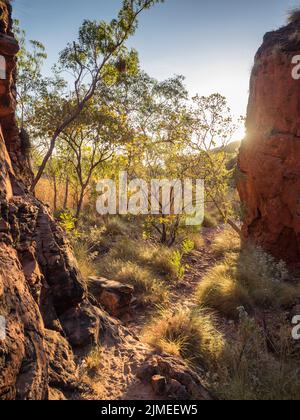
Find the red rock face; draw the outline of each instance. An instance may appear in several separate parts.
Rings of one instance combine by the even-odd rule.
[[[32,178],[27,159],[22,153],[21,143],[15,117],[15,68],[18,45],[11,32],[10,4],[3,0],[0,0],[0,55],[6,59],[6,78],[0,81],[0,318],[0,400],[37,400],[58,397],[64,398],[63,392],[73,390],[79,385],[74,362],[74,355],[69,343],[74,344],[74,335],[76,339],[75,346],[97,345],[102,329],[102,311],[92,306],[86,298],[86,287],[77,268],[76,262],[64,233],[56,223],[45,206],[29,193],[27,188]],[[76,313],[76,319],[71,319],[65,314]],[[3,318],[6,325],[4,337]]]
[[[300,20],[276,31],[266,34],[264,41],[255,58],[255,62],[251,77],[247,122],[247,135],[240,150],[239,163],[238,189],[244,207],[245,217],[243,230],[246,238],[261,246],[277,258],[292,263],[300,262],[300,81],[292,77],[292,72],[296,65],[291,62],[295,56],[300,54]]]

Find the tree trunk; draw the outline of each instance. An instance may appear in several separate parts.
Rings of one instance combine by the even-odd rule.
[[[53,202],[53,209],[55,213],[57,210],[57,195],[58,197],[57,190],[57,183],[56,176],[54,173],[53,178],[53,189],[54,193]]]
[[[83,204],[85,189],[83,188],[82,187],[79,198],[77,205],[77,207],[76,216],[75,216],[77,221],[78,221],[81,214]]]
[[[167,229],[165,224],[163,222],[162,227],[162,232],[161,239],[161,243],[164,244],[167,242]]]
[[[63,209],[66,210],[68,206],[69,189],[69,177],[67,177],[65,185],[65,194],[64,198]]]

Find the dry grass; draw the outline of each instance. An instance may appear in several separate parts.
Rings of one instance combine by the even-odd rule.
[[[291,336],[291,326],[282,316],[277,319],[272,319],[267,325],[266,330],[261,327],[252,319],[244,313],[239,322],[237,336],[234,342],[230,343],[230,351],[222,362],[227,366],[227,373],[215,383],[214,387],[220,398],[228,400],[300,400],[300,393],[299,361],[294,358],[293,353],[295,346]]]
[[[168,289],[164,282],[156,278],[149,268],[142,267],[136,263],[129,261],[125,262],[117,259],[113,259],[109,256],[108,256],[101,260],[101,264],[98,269],[98,274],[107,278],[116,280],[120,282],[134,286],[135,292],[137,296],[139,303],[143,305],[152,306],[164,304],[168,301]]]
[[[224,262],[211,269],[201,282],[196,291],[196,298],[200,305],[203,305],[212,309],[216,310],[221,314],[227,317],[234,318],[237,316],[237,309],[239,306],[243,306],[249,310],[251,306],[251,300],[247,291],[236,279],[235,273],[233,273],[233,267],[234,261],[226,259]]]
[[[241,242],[240,238],[236,232],[231,228],[230,227],[226,227],[220,234],[216,236],[211,246],[212,249],[216,256],[221,257],[225,256],[228,252],[237,252],[240,250],[241,246]]]
[[[209,272],[200,283],[196,292],[196,297],[200,305],[203,305],[215,309],[227,317],[237,318],[237,308],[243,306],[249,311],[259,308],[264,309],[278,309],[283,306],[291,305],[297,302],[297,297],[299,294],[299,287],[286,282],[288,274],[284,263],[276,263],[274,259],[261,250],[250,246],[239,253],[235,253],[227,254],[226,258]]]
[[[200,235],[200,231],[199,233],[194,233],[189,235],[189,239],[194,242],[195,250],[199,251],[200,250],[204,247],[205,247],[205,241],[201,234]]]
[[[164,353],[180,356],[187,361],[191,363],[197,363],[209,367],[215,367],[222,355],[225,349],[225,342],[221,333],[215,328],[213,316],[204,310],[192,311],[190,309],[180,306],[173,309],[162,309],[153,319],[150,324],[145,327],[143,335],[143,339],[158,351]]]
[[[207,212],[206,212],[202,225],[203,227],[208,228],[216,228],[218,225],[218,221],[216,217],[214,215]]]
[[[97,268],[95,264],[91,258],[89,256],[87,245],[82,242],[78,241],[73,245],[74,252],[77,260],[78,266],[84,279],[88,280],[88,277],[94,276],[97,272]]]
[[[91,371],[92,371],[99,368],[99,366],[102,360],[102,351],[101,347],[97,347],[91,351],[85,359],[86,364],[86,368]]]

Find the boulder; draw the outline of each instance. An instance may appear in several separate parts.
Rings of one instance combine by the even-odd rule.
[[[49,377],[49,386],[61,391],[70,391],[77,387],[78,381],[78,374],[72,350],[68,342],[57,332],[49,330],[45,330],[45,348],[47,357],[49,361],[49,367],[48,371]]]
[[[137,377],[143,382],[150,383],[157,396],[179,400],[186,400],[190,399],[199,400],[212,400],[213,398],[203,385],[200,377],[181,360],[170,356],[165,355],[159,356],[155,355],[151,355],[140,368]]]
[[[88,301],[72,308],[61,316],[60,319],[62,325],[69,342],[75,348],[94,347],[100,344],[100,340],[102,328],[101,320],[103,316],[101,310],[93,306]]]
[[[153,391],[154,391],[155,395],[159,396],[163,396],[166,394],[167,388],[167,379],[164,377],[160,375],[154,375],[151,379],[151,383]]]
[[[114,281],[108,280],[104,278],[98,278],[90,277],[88,281],[88,290],[90,294],[96,300],[97,304],[105,309],[111,316],[118,317],[122,316],[129,311],[131,302],[132,302],[134,289],[132,286],[124,284]]]

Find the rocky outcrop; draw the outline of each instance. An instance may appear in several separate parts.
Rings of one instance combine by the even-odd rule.
[[[165,399],[186,400],[190,400],[209,401],[215,399],[202,384],[200,377],[181,360],[167,355],[159,356],[155,355],[151,355],[144,363],[140,369],[139,368],[138,376],[142,382],[150,383],[154,392],[157,397],[164,397]]]
[[[32,179],[27,157],[23,155],[21,141],[15,117],[16,100],[15,79],[16,54],[18,50],[18,45],[11,31],[11,10],[9,2],[0,0],[0,54],[6,63],[5,76],[0,82],[0,283],[0,315],[1,319],[0,344],[0,400],[7,399],[36,400],[52,398],[65,399],[65,393],[79,385],[73,350],[78,345],[96,345],[104,328],[101,321],[106,317],[100,308],[94,308],[87,298],[86,284],[82,279],[69,245],[61,228],[56,224],[47,207],[30,194],[27,189]],[[79,341],[78,336],[84,338]]]
[[[264,42],[256,55],[251,77],[247,122],[247,135],[241,147],[239,158],[238,189],[243,205],[245,219],[243,231],[246,238],[261,246],[278,259],[282,259],[290,263],[300,262],[300,105],[300,81],[291,76],[294,68],[293,57],[300,55],[300,21],[296,20],[292,23],[274,32],[267,33],[264,38]]]

